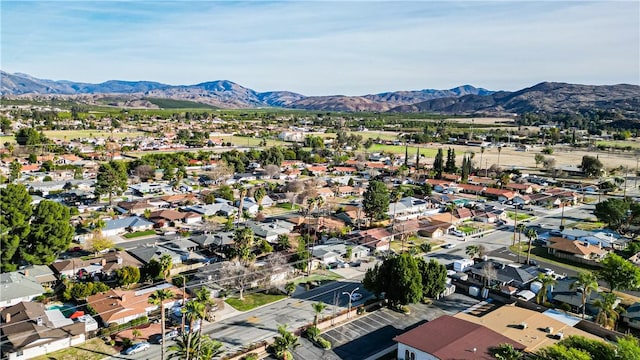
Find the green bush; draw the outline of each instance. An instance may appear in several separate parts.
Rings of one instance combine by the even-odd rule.
[[[253,353],[251,354],[249,354],[243,357],[242,356],[242,360],[258,360],[259,358],[259,356],[257,354]]]
[[[320,331],[317,327],[313,326],[308,328],[307,328],[304,334],[306,335],[304,336],[311,340],[315,340],[319,338],[320,332]]]
[[[128,338],[123,338],[122,340],[122,344],[125,349],[131,347],[133,344],[133,340]]]
[[[322,348],[326,350],[331,349],[331,343],[327,340],[321,337],[319,337],[316,339],[316,343]]]

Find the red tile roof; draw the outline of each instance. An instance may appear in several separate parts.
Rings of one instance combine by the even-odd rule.
[[[445,315],[395,337],[394,340],[415,349],[432,355],[439,359],[455,359],[459,360],[466,359],[472,360],[485,359],[489,360],[494,358],[491,354],[491,348],[503,343],[511,344],[517,349],[524,349],[525,346],[500,334],[481,325],[447,315]]]

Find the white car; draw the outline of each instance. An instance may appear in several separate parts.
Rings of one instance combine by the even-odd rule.
[[[450,249],[456,246],[454,245],[456,244],[450,243],[448,243],[442,246],[445,249]]]
[[[124,355],[129,355],[136,354],[136,353],[148,350],[150,348],[150,344],[147,342],[142,341],[144,342],[137,343],[133,345],[124,351]]]
[[[458,230],[452,230],[449,232],[453,235],[460,237],[464,237],[466,235],[465,233]]]
[[[354,302],[352,301],[357,301],[361,300],[363,296],[361,296],[363,295],[359,293],[355,293],[351,295],[351,301]]]

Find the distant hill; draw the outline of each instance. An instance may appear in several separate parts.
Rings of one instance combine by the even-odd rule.
[[[486,95],[469,95],[428,100],[410,105],[404,105],[393,108],[390,112],[424,112],[447,113],[520,113],[531,112],[568,113],[592,109],[615,110],[631,117],[637,118],[640,113],[640,86],[624,84],[598,86],[548,82],[545,82],[514,92],[497,92]]]
[[[529,112],[562,113],[580,112],[589,109],[615,111],[629,118],[640,118],[640,86],[627,84],[598,86],[545,82],[515,92],[493,91],[466,85],[444,90],[430,89],[388,92],[358,96],[333,95],[329,96],[308,96],[288,91],[258,92],[228,80],[220,80],[191,85],[172,85],[146,81],[127,81],[111,80],[99,84],[46,80],[19,73],[12,74],[0,71],[0,94],[4,96],[18,96],[22,97],[64,95],[81,101],[89,101],[117,106],[121,104],[171,108],[183,105],[197,108],[199,104],[221,108],[241,108],[274,107],[327,111],[426,112],[449,114],[492,114],[499,115]],[[125,101],[104,101],[113,97],[126,96]],[[171,99],[177,102],[161,101],[157,99]]]

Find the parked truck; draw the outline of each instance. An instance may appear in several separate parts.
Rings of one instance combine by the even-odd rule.
[[[457,272],[464,272],[469,269],[474,265],[474,261],[470,259],[462,259],[458,260],[453,261],[453,269]]]

